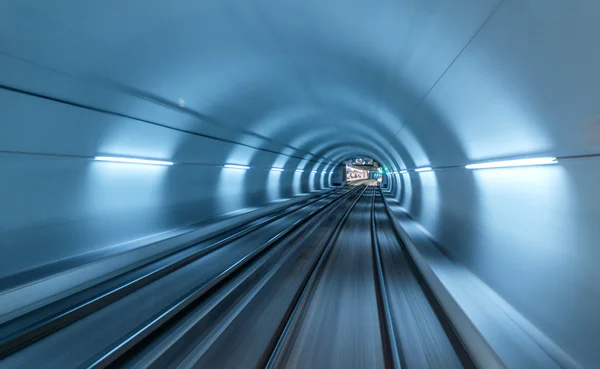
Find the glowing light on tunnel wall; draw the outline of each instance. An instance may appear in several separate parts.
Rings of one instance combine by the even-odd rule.
[[[224,167],[219,174],[216,190],[216,201],[218,213],[223,214],[242,209],[246,206],[247,198],[246,196],[247,186],[245,179],[248,172],[245,170],[237,170],[240,168],[232,168],[233,170]]]
[[[417,172],[423,172],[432,171],[432,168],[430,167],[424,167],[422,168],[418,168],[414,170]]]
[[[412,213],[419,213],[419,221],[425,229],[438,231],[439,227],[441,214],[440,209],[442,203],[440,189],[438,182],[438,177],[434,171],[427,171],[426,175],[421,175],[415,178],[415,187],[409,190],[410,201],[407,202],[407,208]],[[413,183],[409,184],[412,188]]]
[[[405,174],[409,172],[406,170],[402,170],[401,169],[400,174]]]
[[[322,167],[321,174],[321,175],[319,180],[321,189],[325,188],[329,186],[327,182],[327,178],[325,176],[328,172],[329,165],[325,165],[323,169]]]
[[[487,169],[494,168],[513,167],[528,166],[543,165],[554,164],[559,163],[555,157],[542,157],[540,158],[533,158],[501,161],[489,162],[470,164],[465,166],[466,169]]]
[[[134,158],[120,157],[100,156],[96,156],[94,159],[98,161],[118,162],[125,163],[141,164],[148,165],[158,165],[169,166],[174,164],[173,162],[145,159]]]
[[[316,184],[315,185],[316,179],[316,175],[318,172],[318,171],[313,169],[313,170],[310,171],[310,174],[308,182],[308,188],[309,192],[313,192],[315,190]]]
[[[310,163],[306,158],[300,161],[295,163],[293,162],[289,165],[297,169],[293,170],[292,187],[292,195],[295,196],[300,194],[304,192],[307,188],[302,187],[307,183],[308,178],[303,174],[304,171]]]
[[[473,240],[472,255],[473,260],[490,274],[505,275],[505,265],[512,265],[514,282],[521,287],[515,276],[527,273],[528,281],[550,288],[552,284],[547,279],[548,271],[582,268],[580,262],[575,261],[576,255],[572,245],[578,245],[584,236],[576,231],[581,220],[575,193],[577,189],[571,186],[568,168],[561,166],[536,166],[527,170],[511,169],[496,171],[475,171],[473,175],[478,192],[475,212],[486,216],[480,216],[478,223],[477,238]],[[552,297],[546,304],[562,304],[559,298]],[[488,251],[508,246],[505,252],[494,254]],[[513,260],[523,261],[516,264],[511,264]],[[525,292],[525,287],[522,292],[532,294],[530,290]],[[463,204],[457,204],[457,210]]]
[[[81,189],[83,200],[81,204],[82,210],[90,214],[111,214],[116,217],[132,213],[137,214],[132,223],[137,224],[149,223],[154,224],[161,224],[161,213],[155,210],[164,207],[169,196],[166,181],[166,177],[169,167],[165,165],[131,165],[130,162],[101,160],[87,168],[86,179]],[[115,239],[115,242],[124,242],[129,239]],[[131,227],[130,223],[121,227],[124,228]],[[141,208],[148,211],[136,212]],[[79,190],[73,190],[72,196]]]
[[[239,165],[229,164],[225,164],[224,166],[225,168],[236,169],[247,170],[251,168],[249,166]]]
[[[283,170],[284,169],[278,168],[274,168],[268,172],[267,187],[267,201],[273,201],[278,200],[282,198],[281,185],[281,178]],[[274,169],[279,169],[275,171]]]

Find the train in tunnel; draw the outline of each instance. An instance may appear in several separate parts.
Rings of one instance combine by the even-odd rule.
[[[191,0],[102,2],[3,0],[0,6],[0,368],[377,368],[600,369],[600,192],[600,46],[600,1],[517,0],[278,1]]]

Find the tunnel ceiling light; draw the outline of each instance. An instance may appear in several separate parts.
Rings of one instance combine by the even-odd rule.
[[[313,170],[313,171],[310,172],[312,173],[317,173],[317,170]]]
[[[271,171],[283,172],[285,170],[282,168],[278,168],[274,167],[270,169],[272,170]]]
[[[500,161],[479,163],[466,165],[465,168],[470,169],[486,169],[491,168],[514,167],[524,166],[541,165],[556,164],[558,160],[554,157],[542,157],[540,158],[534,158]]]
[[[430,167],[421,167],[423,168],[418,168],[414,170],[417,172],[423,172],[432,171],[432,168]]]
[[[125,163],[143,164],[148,165],[158,165],[169,166],[175,164],[172,162],[155,160],[143,159],[134,158],[118,157],[100,156],[93,158],[98,161],[118,162]]]
[[[301,173],[305,171],[301,169],[297,169],[296,172]]]
[[[406,170],[402,170],[401,169],[400,174],[405,174],[409,172]]]
[[[238,169],[247,170],[251,168],[249,166],[239,165],[229,164],[225,164],[224,166],[225,168]]]

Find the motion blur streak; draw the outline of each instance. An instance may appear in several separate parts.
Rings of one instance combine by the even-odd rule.
[[[182,0],[70,1],[3,0],[0,4],[0,356],[0,367],[142,366],[227,367],[250,366],[408,368],[471,367],[492,368],[600,368],[600,191],[600,47],[600,1],[518,0],[331,0],[285,1]]]

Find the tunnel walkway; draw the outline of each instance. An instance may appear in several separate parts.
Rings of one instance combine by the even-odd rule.
[[[339,189],[249,223],[225,234],[189,247],[0,325],[2,368],[46,367],[51,368],[98,367],[165,368],[305,368],[469,368],[474,366],[433,295],[410,260],[391,225],[379,187],[360,184]]]

